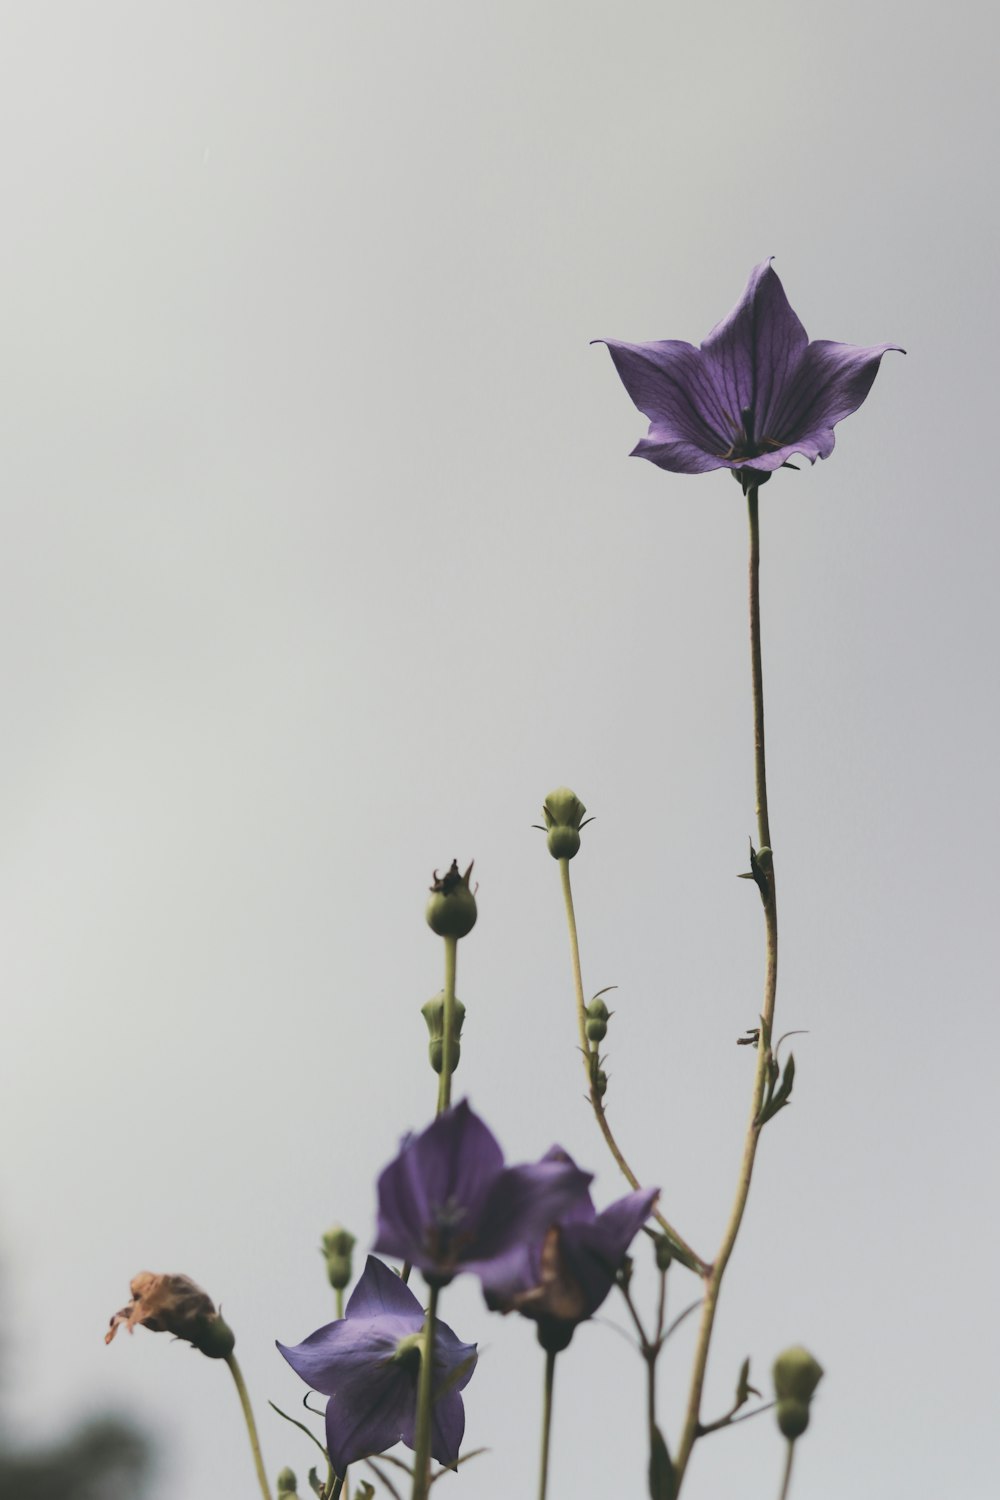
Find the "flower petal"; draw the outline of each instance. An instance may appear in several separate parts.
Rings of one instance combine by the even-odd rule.
[[[406,1138],[396,1159],[382,1172],[378,1184],[378,1231],[374,1249],[405,1257],[424,1270],[448,1261],[434,1249],[435,1234],[447,1222],[455,1232],[455,1236],[470,1239],[490,1187],[503,1165],[502,1151],[486,1125],[464,1102],[442,1113],[420,1136]]]
[[[363,1272],[348,1301],[345,1312],[347,1318],[373,1318],[386,1314],[418,1320],[418,1327],[423,1321],[423,1309],[413,1293],[397,1274],[373,1256],[369,1255]]]
[[[617,1266],[621,1261],[639,1230],[648,1218],[659,1193],[659,1188],[639,1190],[627,1195],[613,1203],[598,1216],[597,1222],[608,1249]]]
[[[379,1384],[374,1381],[349,1385],[329,1400],[326,1411],[327,1447],[335,1472],[341,1476],[350,1464],[362,1458],[382,1452],[399,1442],[408,1424],[412,1425],[415,1406],[415,1382],[395,1365],[390,1375]]]
[[[477,1237],[465,1263],[466,1267],[483,1277],[488,1265],[520,1243],[539,1240],[549,1226],[556,1223],[572,1210],[587,1191],[593,1175],[582,1171],[570,1162],[544,1161],[506,1169],[495,1179],[482,1213]]]
[[[738,305],[705,338],[700,349],[711,370],[713,386],[719,390],[723,406],[737,426],[743,411],[753,412],[757,437],[770,430],[772,415],[809,341],[805,329],[790,305],[769,258],[754,268]]]
[[[647,459],[662,469],[679,473],[702,473],[726,466],[725,461],[713,453],[706,452],[693,443],[674,441],[661,435],[663,430],[653,423],[646,438],[641,439],[629,456],[637,456]],[[736,463],[746,463],[745,459]]]
[[[803,352],[794,375],[771,414],[765,434],[797,451],[809,452],[803,444],[814,444],[820,457],[826,457],[833,448],[833,426],[858,409],[869,393],[884,354],[890,351],[905,352],[890,343],[868,348],[818,339]]]
[[[439,1321],[436,1327],[433,1393],[434,1401],[432,1428],[432,1456],[443,1464],[452,1465],[458,1457],[465,1426],[464,1406],[460,1394],[471,1378],[477,1361],[477,1346],[460,1341],[449,1326]],[[407,1413],[401,1432],[402,1440],[415,1449],[416,1401]]]
[[[620,377],[636,407],[648,417],[663,441],[688,443],[701,452],[713,454],[726,452],[740,428],[738,410],[727,409],[723,389],[714,384],[710,367],[698,350],[683,341],[669,340],[635,344],[614,340],[598,340],[606,344]]]
[[[418,1332],[424,1323],[423,1312],[418,1308],[416,1314],[406,1317],[384,1315],[376,1319],[355,1318],[339,1320],[319,1329],[298,1345],[289,1347],[277,1342],[279,1351],[300,1377],[314,1389],[325,1395],[333,1395],[347,1385],[368,1380],[371,1370],[388,1364],[395,1352],[400,1340]]]

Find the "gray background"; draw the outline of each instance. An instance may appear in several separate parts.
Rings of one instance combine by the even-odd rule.
[[[335,1218],[371,1238],[375,1173],[434,1106],[418,1006],[441,985],[439,948],[421,920],[431,868],[475,856],[482,918],[460,953],[459,992],[470,1010],[459,1084],[519,1160],[559,1140],[597,1171],[600,1203],[623,1190],[583,1103],[557,870],[530,826],[551,786],[568,781],[598,817],[574,866],[587,989],[616,983],[608,1104],[624,1144],[678,1226],[711,1255],[731,1201],[753,1059],[733,1042],[759,1009],[762,918],[753,888],[737,881],[753,821],[743,502],[729,476],[673,477],[625,457],[644,429],[595,337],[702,339],[768,253],[811,336],[899,344],[827,464],[778,477],[762,492],[765,650],[773,832],[782,885],[779,1026],[800,1028],[796,1103],[766,1133],[744,1233],[725,1285],[705,1412],[724,1411],[744,1353],[763,1383],[777,1350],[802,1339],[828,1369],[798,1468],[796,1496],[982,1500],[995,1493],[996,1305],[996,346],[995,36],[982,5],[572,3],[45,3],[0,5],[2,622],[4,1020],[0,1088],[5,1400],[22,1433],[40,1437],[111,1403],[153,1425],[164,1451],[158,1496],[205,1500],[256,1493],[227,1372],[145,1332],[104,1349],[101,1331],[138,1268],[186,1270],[222,1300],[256,1398],[270,1470],[312,1462],[305,1440],[266,1411],[266,1396],[293,1407],[303,1389],[273,1350],[333,1315],[315,1245]],[[552,1493],[643,1494],[642,1373],[613,1300],[561,1362]],[[455,1284],[443,1313],[484,1351],[467,1399],[468,1441],[494,1450],[446,1488],[482,1499],[533,1492],[542,1361],[526,1324],[486,1318],[474,1284]],[[697,1449],[691,1499],[777,1494],[781,1444],[768,1416]],[[662,1417],[676,1433],[691,1338],[679,1334],[664,1372]],[[697,1292],[681,1270],[670,1287],[675,1312]]]

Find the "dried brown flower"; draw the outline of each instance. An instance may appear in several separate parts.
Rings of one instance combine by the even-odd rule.
[[[123,1323],[131,1334],[139,1324],[155,1332],[167,1332],[189,1343],[210,1358],[225,1358],[231,1353],[235,1342],[234,1335],[220,1315],[210,1297],[189,1277],[179,1274],[161,1274],[144,1271],[137,1274],[130,1282],[131,1302],[111,1318],[104,1342],[110,1343]]]

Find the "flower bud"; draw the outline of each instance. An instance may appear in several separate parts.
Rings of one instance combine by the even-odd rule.
[[[428,1054],[432,1068],[439,1075],[442,1070],[444,1042],[444,1020],[445,994],[441,992],[425,1003],[421,1010],[429,1032]],[[453,1074],[458,1066],[461,1053],[460,1041],[466,1012],[465,1006],[456,996],[454,1000],[450,1070]]]
[[[655,1234],[653,1237],[656,1267],[659,1271],[664,1272],[668,1270],[673,1260],[673,1252],[670,1242],[664,1234]]]
[[[138,1324],[156,1332],[167,1332],[188,1342],[209,1358],[226,1358],[233,1352],[235,1337],[206,1293],[186,1275],[140,1272],[130,1282],[131,1302],[111,1318],[104,1342],[111,1343],[121,1323],[132,1333]]]
[[[809,1404],[824,1371],[810,1353],[801,1346],[793,1346],[777,1357],[773,1369],[773,1381],[777,1398],[776,1415],[779,1427],[785,1437],[793,1441],[803,1434],[809,1423]]]
[[[594,1092],[598,1099],[602,1099],[606,1093],[608,1084],[608,1080],[606,1072],[602,1069],[597,1069],[594,1076],[593,1088]]]
[[[473,863],[469,865],[463,876],[459,871],[457,861],[453,860],[449,869],[442,878],[435,870],[430,899],[427,904],[425,913],[428,924],[438,936],[458,939],[464,937],[472,930],[477,918],[476,900],[469,884]]]
[[[293,1470],[287,1466],[279,1472],[277,1479],[277,1493],[279,1497],[284,1496],[295,1497],[297,1493],[297,1478]]]
[[[587,1022],[585,1027],[588,1040],[595,1042],[601,1042],[607,1035],[607,1023],[610,1014],[604,1001],[599,997],[595,997],[586,1007]]]
[[[547,844],[550,854],[557,859],[572,859],[580,849],[580,832],[585,820],[586,808],[575,794],[569,788],[561,787],[549,793],[543,804],[544,827],[548,831]]]
[[[342,1226],[336,1225],[322,1235],[321,1244],[321,1252],[325,1258],[329,1283],[334,1290],[343,1290],[349,1284],[352,1274],[352,1252],[356,1242],[355,1237]]]

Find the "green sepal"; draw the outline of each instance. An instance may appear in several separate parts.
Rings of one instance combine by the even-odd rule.
[[[376,1493],[375,1488],[368,1480],[362,1480],[355,1491],[356,1500],[372,1500]]]
[[[770,1076],[770,1083],[764,1103],[755,1123],[760,1127],[775,1116],[789,1102],[795,1075],[794,1055],[790,1053],[781,1078],[780,1086],[775,1087],[778,1071],[777,1064],[772,1061],[773,1071]]]
[[[748,1356],[744,1361],[740,1369],[735,1396],[734,1412],[740,1409],[748,1400],[751,1394],[760,1398],[761,1392],[749,1383],[750,1357]]]
[[[766,905],[770,898],[770,876],[773,866],[772,850],[767,846],[763,846],[758,850],[754,849],[752,838],[749,842],[750,864],[750,871],[740,874],[738,878],[754,880],[758,887],[762,901]]]
[[[657,1425],[652,1423],[650,1433],[650,1454],[648,1475],[651,1500],[674,1500],[676,1484],[674,1467],[664,1438]]]
[[[319,1478],[317,1469],[313,1466],[308,1472],[308,1480],[310,1487],[313,1491],[321,1500],[325,1493],[326,1486]]]

